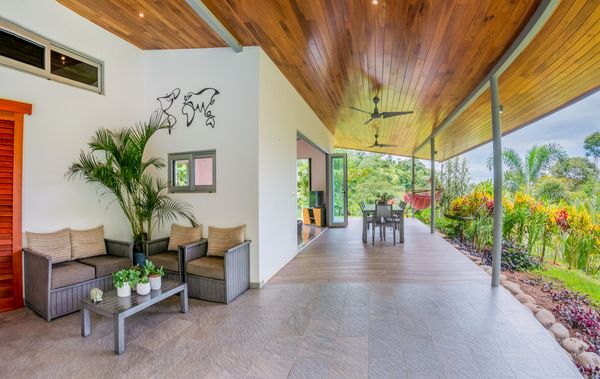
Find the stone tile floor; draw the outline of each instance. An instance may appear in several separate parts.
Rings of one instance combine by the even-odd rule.
[[[437,235],[430,236],[422,224],[407,222],[406,246],[392,247],[391,242],[381,243],[361,252],[351,233],[361,228],[354,221],[348,229],[330,229],[302,253],[283,271],[261,290],[250,290],[227,306],[190,299],[190,313],[180,314],[178,299],[174,298],[127,320],[126,353],[118,357],[112,351],[112,322],[93,314],[91,336],[85,339],[80,336],[80,314],[76,313],[47,323],[28,309],[0,314],[0,378],[67,378],[71,377],[104,378],[367,378],[570,378],[581,377],[567,355],[534,317],[503,288],[491,288],[486,274]],[[462,270],[474,270],[462,281],[445,274],[426,283],[423,276],[397,278],[392,268],[387,270],[392,279],[378,280],[347,280],[343,275],[331,281],[320,280],[322,273],[317,270],[314,278],[310,278],[310,270],[300,277],[297,259],[311,265],[310,255],[319,260],[328,254],[380,254],[376,259],[392,260],[405,253],[403,270],[410,273],[410,255],[415,254],[414,262],[421,262],[422,255],[434,250],[445,258],[429,262],[434,272],[446,269],[436,266],[456,264]],[[328,270],[346,270],[342,259],[338,267],[329,265]],[[294,269],[294,279],[279,277]],[[347,246],[339,243],[345,234]],[[424,270],[419,263],[413,269]]]

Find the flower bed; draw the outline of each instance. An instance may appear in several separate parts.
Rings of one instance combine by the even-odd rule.
[[[554,315],[569,331],[570,336],[575,337],[585,342],[589,346],[587,351],[600,354],[600,309],[593,304],[588,297],[577,292],[565,289],[560,282],[544,280],[539,274],[519,272],[505,273],[511,281],[520,283],[522,291],[536,299],[537,304],[544,308],[551,310]],[[582,373],[592,378],[600,378],[600,370],[582,366],[578,363],[578,367]]]

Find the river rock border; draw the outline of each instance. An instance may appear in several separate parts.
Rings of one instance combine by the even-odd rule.
[[[521,289],[519,284],[514,282],[508,281],[506,275],[500,274],[500,284],[507,290],[527,309],[531,312],[534,316],[554,337],[563,348],[579,365],[592,370],[600,369],[600,355],[594,352],[587,352],[588,344],[578,338],[570,337],[568,329],[561,323],[557,321],[552,312],[536,304],[536,300],[531,296],[524,293]],[[461,249],[459,246],[454,245],[457,249],[474,263],[482,268],[490,277],[492,273],[492,266],[482,265],[482,258],[472,255],[469,251]]]

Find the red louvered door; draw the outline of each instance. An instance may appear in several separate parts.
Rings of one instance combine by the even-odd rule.
[[[0,99],[0,312],[16,309],[23,306],[22,267],[21,199],[22,185],[22,143],[24,114],[31,114],[31,105]]]

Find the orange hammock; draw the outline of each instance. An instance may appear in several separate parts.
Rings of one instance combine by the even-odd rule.
[[[408,192],[404,194],[403,200],[413,208],[416,210],[421,210],[430,207],[431,203],[431,195],[429,190],[425,190],[423,191],[415,191],[411,193]],[[435,201],[440,201],[442,194],[442,189],[436,191],[435,196]]]

